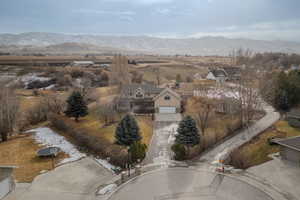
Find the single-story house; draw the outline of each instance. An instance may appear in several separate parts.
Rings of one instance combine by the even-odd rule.
[[[159,112],[160,113],[173,113],[180,112],[181,104],[181,96],[169,88],[163,89],[164,88],[159,88],[154,85],[148,84],[129,84],[122,87],[120,98],[118,105],[118,110],[122,112],[131,112],[139,114]]]
[[[298,137],[293,137],[285,139],[276,139],[272,141],[280,146],[280,154],[282,159],[290,161],[298,165],[300,164],[300,136],[296,136]]]
[[[227,78],[227,80],[233,81],[238,80],[240,80],[241,76],[241,69],[237,67],[225,67],[223,68],[227,75],[228,80]]]
[[[15,186],[14,180],[12,174],[15,167],[13,166],[0,166],[0,199],[4,198],[7,194],[13,190]]]
[[[228,77],[224,69],[212,69],[214,70],[210,70],[207,75],[206,78],[208,80],[214,80],[218,83],[224,83],[227,79],[228,81]]]
[[[156,113],[165,114],[176,113],[180,113],[181,111],[181,96],[169,88],[165,88],[160,94],[154,98],[155,109]]]

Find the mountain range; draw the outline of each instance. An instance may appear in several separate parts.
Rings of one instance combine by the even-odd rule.
[[[63,53],[67,54],[78,53],[126,53],[130,54],[137,53],[141,53],[171,55],[178,54],[201,55],[227,55],[234,49],[244,48],[245,49],[249,49],[255,52],[273,52],[296,53],[300,53],[300,43],[296,42],[282,41],[269,41],[246,39],[241,38],[237,39],[233,39],[222,37],[210,37],[210,36],[198,38],[163,38],[144,36],[114,36],[92,35],[78,35],[54,33],[50,33],[30,32],[32,33],[10,34],[0,34],[0,51],[5,52],[20,53],[24,52],[31,53]]]

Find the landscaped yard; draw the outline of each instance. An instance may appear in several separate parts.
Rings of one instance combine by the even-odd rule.
[[[21,136],[11,138],[6,142],[0,143],[0,165],[12,165],[18,167],[18,168],[14,170],[14,175],[18,183],[19,182],[32,182],[35,177],[40,174],[41,171],[46,170],[51,170],[53,165],[51,158],[41,158],[37,157],[37,152],[42,146],[38,145],[30,135],[19,135]],[[67,157],[67,155],[61,152],[55,160],[55,164],[59,163],[63,159]]]
[[[300,135],[300,129],[296,129],[290,126],[287,121],[283,121],[281,120],[274,124],[274,126],[258,136],[249,142],[233,152],[232,155],[233,161],[230,163],[239,168],[241,166],[236,166],[242,163],[243,167],[241,168],[246,168],[264,163],[265,162],[272,159],[267,155],[274,153],[279,152],[279,146],[275,145],[269,145],[268,139],[274,137],[280,137],[284,138],[289,137],[296,136]]]

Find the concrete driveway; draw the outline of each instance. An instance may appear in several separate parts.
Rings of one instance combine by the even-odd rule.
[[[272,198],[259,189],[241,181],[227,176],[218,174],[186,168],[168,168],[161,170],[152,172],[139,177],[124,185],[109,198],[111,200],[131,200],[135,199],[144,200],[198,200],[205,200],[272,200]]]
[[[181,119],[181,114],[176,113],[178,114],[156,114],[155,119],[154,128],[154,132],[151,143],[148,150],[146,157],[143,163],[143,164],[147,165],[148,164],[155,164],[168,165],[168,164],[172,159],[172,153],[171,149],[170,149],[175,140],[175,135],[177,130],[178,124]]]
[[[106,169],[101,166],[91,158],[84,158],[84,159],[68,164],[59,167],[54,170],[39,176],[34,180],[32,184],[25,188],[21,184],[19,188],[17,184],[17,189],[3,200],[88,200],[95,199],[95,192],[98,186],[107,182],[112,179],[114,175]]]

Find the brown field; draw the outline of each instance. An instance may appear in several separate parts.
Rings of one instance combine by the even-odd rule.
[[[41,171],[46,170],[51,170],[53,167],[52,158],[41,158],[37,157],[36,152],[42,147],[38,144],[36,144],[30,135],[18,135],[20,136],[10,138],[7,142],[0,143],[0,165],[12,165],[18,167],[14,171],[14,175],[17,182],[32,182],[35,177],[40,174]],[[54,161],[55,165],[64,158],[68,157],[65,153],[60,153]]]

